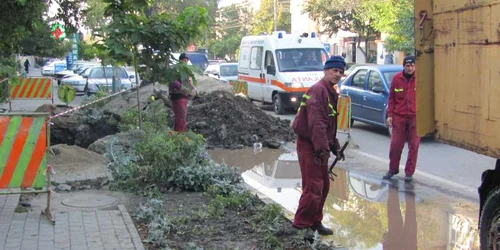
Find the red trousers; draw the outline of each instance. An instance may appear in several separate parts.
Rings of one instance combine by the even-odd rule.
[[[416,117],[409,117],[394,115],[392,123],[392,132],[390,149],[389,156],[390,160],[389,169],[392,173],[399,173],[399,166],[402,152],[404,147],[405,141],[408,141],[408,146],[409,150],[407,160],[405,167],[405,175],[413,175],[415,171],[418,153],[419,143],[420,145],[420,139],[417,135],[416,128]]]
[[[299,201],[299,205],[294,217],[293,225],[298,228],[308,228],[321,223],[323,216],[323,208],[329,191],[330,183],[328,172],[328,162],[320,162],[320,160],[315,160],[313,147],[311,142],[299,137],[296,144],[298,157],[302,178],[302,194]]]
[[[187,116],[187,107],[188,99],[186,98],[182,98],[177,100],[172,100],[172,107],[174,114],[174,120],[175,118],[174,125],[174,131],[179,132],[183,132],[186,130]]]

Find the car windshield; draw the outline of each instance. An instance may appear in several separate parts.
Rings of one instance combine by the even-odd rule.
[[[111,67],[106,67],[105,74],[104,73],[103,67],[94,68],[90,77],[91,78],[105,78],[104,75],[106,75],[106,78],[112,78],[113,74],[113,68]],[[121,69],[122,68],[117,68],[117,73],[119,77],[123,79],[127,78],[127,74],[126,74],[125,70]]]
[[[387,72],[383,72],[384,77],[388,85],[389,87],[390,85],[395,74],[396,74],[400,71],[391,71]]]
[[[238,66],[237,64],[234,64],[230,65],[220,65],[220,75],[223,76],[237,76],[238,74]]]
[[[293,72],[316,71],[323,71],[323,67],[325,62],[328,57],[327,53],[324,49],[316,48],[312,49],[288,49],[276,50],[276,57],[278,64],[280,72]]]

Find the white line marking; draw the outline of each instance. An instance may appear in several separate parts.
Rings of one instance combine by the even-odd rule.
[[[473,188],[468,187],[464,185],[453,182],[437,176],[421,171],[417,169],[415,172],[415,174],[431,180],[457,188],[476,195],[477,194],[477,190]],[[382,162],[388,165],[389,165],[389,161],[390,160],[367,153],[363,152],[359,150],[354,150],[351,152],[355,152],[366,157]],[[400,169],[404,171],[405,166],[400,164]]]

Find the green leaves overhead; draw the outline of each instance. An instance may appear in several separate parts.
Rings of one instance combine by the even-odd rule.
[[[184,50],[191,42],[202,35],[207,26],[207,9],[200,7],[188,7],[176,15],[172,15],[164,13],[146,15],[150,2],[145,0],[123,0],[119,1],[109,0],[104,0],[109,5],[104,12],[110,21],[105,27],[96,30],[96,36],[102,38],[102,42],[96,45],[99,49],[102,55],[107,53],[109,58],[113,59],[111,63],[125,63],[132,64],[135,56],[142,78],[151,81],[166,84],[178,79],[184,79],[188,74],[196,84],[192,70],[184,65],[177,65],[173,68],[171,53]]]

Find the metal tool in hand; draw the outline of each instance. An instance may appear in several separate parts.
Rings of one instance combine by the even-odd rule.
[[[332,181],[334,181],[334,177],[338,177],[337,176],[334,172],[333,174],[333,169],[336,164],[340,159],[340,157],[338,156],[342,155],[348,145],[349,141],[346,141],[342,147],[334,161],[331,165],[329,169],[329,176]]]

